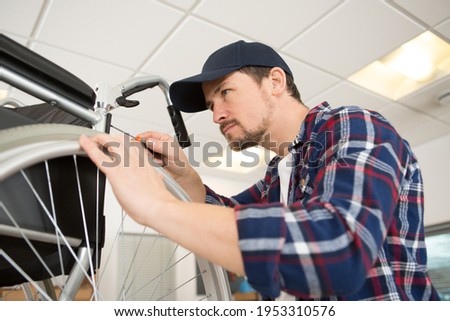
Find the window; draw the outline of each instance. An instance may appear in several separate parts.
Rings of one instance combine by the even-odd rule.
[[[429,273],[434,285],[439,293],[442,300],[450,301],[450,222],[442,224],[431,226],[425,228],[428,259],[428,265]]]

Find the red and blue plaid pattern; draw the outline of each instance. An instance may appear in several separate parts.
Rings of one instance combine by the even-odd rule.
[[[251,286],[265,297],[277,298],[282,289],[300,299],[345,300],[440,300],[427,273],[423,221],[424,196],[421,174],[415,157],[408,144],[380,114],[353,106],[332,108],[325,102],[310,111],[301,126],[299,134],[289,148],[293,158],[287,206],[279,202],[280,190],[277,165],[280,160],[278,156],[270,161],[265,178],[237,196],[226,198],[207,188],[207,202],[235,208],[241,248],[247,277]]]

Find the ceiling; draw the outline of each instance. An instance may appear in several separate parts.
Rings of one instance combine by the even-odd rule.
[[[115,85],[133,77],[154,74],[162,76],[169,82],[198,73],[209,54],[220,47],[240,39],[263,42],[275,48],[290,65],[305,103],[312,107],[325,100],[333,106],[352,104],[379,111],[388,118],[414,147],[450,134],[450,106],[440,105],[436,100],[436,95],[450,88],[450,76],[445,77],[398,101],[392,101],[351,83],[346,78],[369,63],[380,58],[402,44],[427,30],[431,31],[449,43],[450,39],[450,0],[288,0],[229,0],[225,1],[207,0],[33,0],[0,0],[0,31],[10,37],[70,71],[92,86],[99,82]],[[149,129],[167,132],[173,131],[165,108],[164,96],[155,89],[137,95],[142,104],[135,109],[115,110],[115,123],[133,134]],[[216,141],[226,144],[212,120],[211,112],[184,115],[188,130],[201,145],[189,150],[191,161],[201,162],[204,155],[214,151],[202,147],[207,142]],[[2,83],[0,89],[27,104],[35,102],[32,98]]]

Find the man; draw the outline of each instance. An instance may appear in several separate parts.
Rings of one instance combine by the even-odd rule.
[[[130,168],[102,166],[110,159],[98,147],[116,138],[103,135],[89,139],[82,137],[80,143],[97,165],[106,173],[121,204],[136,221],[154,228],[195,253],[237,274],[246,275],[250,284],[266,298],[277,298],[282,290],[302,299],[375,300],[430,300],[439,298],[427,274],[423,226],[423,193],[421,175],[415,158],[409,146],[381,115],[354,106],[333,108],[324,103],[310,110],[302,102],[289,67],[275,51],[266,45],[240,41],[224,47],[212,54],[205,63],[201,74],[173,83],[169,91],[174,104],[187,113],[210,109],[214,120],[233,148],[238,150],[257,144],[278,154],[268,165],[266,177],[247,190],[232,198],[224,198],[202,184],[200,177],[188,163],[185,155],[176,156],[176,150],[163,147],[172,141],[171,136],[147,131],[141,135],[155,153],[163,153],[165,167],[195,202],[187,204],[176,200],[164,187],[162,180],[150,166],[139,167],[138,152],[131,153]],[[110,152],[121,154],[120,148],[110,146]]]

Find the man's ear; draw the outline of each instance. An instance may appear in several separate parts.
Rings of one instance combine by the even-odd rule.
[[[272,86],[272,94],[276,96],[280,95],[285,91],[286,87],[286,75],[283,69],[278,67],[273,67],[275,68],[272,68],[269,75],[269,79],[271,80]]]

